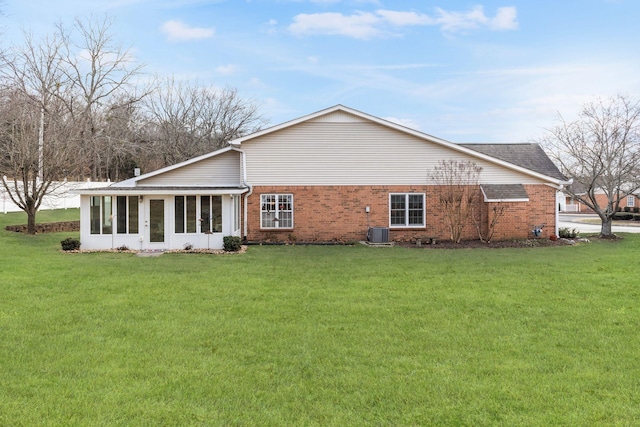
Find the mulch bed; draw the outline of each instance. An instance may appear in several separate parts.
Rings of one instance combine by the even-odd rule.
[[[473,240],[463,241],[459,243],[455,243],[450,241],[439,241],[435,244],[423,244],[419,247],[414,243],[401,243],[397,245],[409,248],[424,249],[464,249],[487,248],[516,248],[539,247],[547,247],[570,246],[579,243],[587,243],[590,239],[597,238],[597,235],[586,238],[574,239],[566,239],[560,238],[554,241],[547,238],[495,241],[488,243],[483,242],[479,240]]]

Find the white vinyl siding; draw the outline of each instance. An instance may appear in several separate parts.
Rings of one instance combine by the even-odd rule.
[[[142,180],[138,182],[138,186],[239,186],[241,182],[240,152],[235,151],[230,151],[220,155],[178,168],[159,175]]]
[[[253,185],[430,185],[429,175],[442,159],[472,160],[482,167],[481,181],[497,184],[533,184],[543,182],[528,175],[453,150],[447,147],[371,122],[319,122],[306,122],[244,142],[241,148],[246,152],[247,180]]]

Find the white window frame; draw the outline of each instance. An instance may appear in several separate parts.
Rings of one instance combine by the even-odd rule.
[[[425,193],[389,193],[389,228],[422,228],[426,227],[426,197]],[[422,199],[422,218],[420,224],[409,224],[409,213],[410,212],[409,205],[410,196],[420,196]],[[394,196],[404,196],[405,201],[404,216],[404,224],[392,224],[392,200]]]
[[[95,235],[109,235],[113,234],[113,219],[114,197],[110,195],[98,195],[96,196],[90,196],[90,234]],[[97,232],[95,227],[95,226],[97,226]]]
[[[293,194],[285,193],[269,193],[260,195],[260,228],[268,230],[289,229],[293,229],[294,225],[294,199]],[[269,214],[273,213],[275,218],[273,226],[265,225],[265,214]],[[290,214],[290,226],[282,226],[280,218],[284,214]],[[290,205],[290,209],[281,209],[281,205]],[[275,203],[270,203],[268,198],[275,198]],[[285,200],[281,204],[281,198],[289,198],[289,203]]]
[[[198,233],[198,219],[199,205],[198,207],[199,199],[197,195],[186,195],[180,194],[174,196],[173,204],[174,208],[174,218],[173,225],[174,229],[173,232],[180,235],[189,234],[194,234]],[[183,204],[180,214],[181,214],[181,225],[182,231],[178,231],[177,224],[178,217],[177,200],[180,196]],[[189,216],[189,198],[193,198],[195,203],[194,209],[191,216]],[[191,232],[188,229],[190,224],[193,228]]]
[[[139,232],[139,216],[140,212],[139,203],[139,196],[129,195],[121,195],[119,196],[115,196],[116,204],[114,217],[116,218],[116,228],[115,233],[120,235],[127,234],[132,234],[137,235]],[[124,208],[124,218],[120,218],[120,209]],[[133,218],[131,215],[132,211],[132,206],[135,206],[134,214]],[[124,199],[124,204],[119,203]]]
[[[635,207],[635,196],[633,195],[629,195],[627,196],[626,205],[628,207]]]
[[[225,217],[223,205],[224,204],[222,195],[201,195],[197,200],[197,204],[199,204],[197,211],[200,224],[200,233],[222,233],[224,225],[223,217]],[[219,201],[219,207],[220,209],[219,216],[213,217],[214,200]],[[207,217],[204,217],[203,199],[206,200],[209,210]],[[215,225],[219,225],[219,230],[216,229]],[[215,218],[219,220],[219,222],[214,222]]]

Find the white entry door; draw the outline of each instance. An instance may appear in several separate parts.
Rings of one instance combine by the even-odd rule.
[[[145,241],[147,242],[146,249],[166,249],[168,246],[168,239],[166,215],[165,199],[153,198],[148,200],[146,220],[145,221]]]

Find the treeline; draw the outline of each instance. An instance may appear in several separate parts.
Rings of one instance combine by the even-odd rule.
[[[147,172],[171,164],[223,147],[232,139],[259,129],[265,123],[255,102],[242,99],[234,88],[206,86],[193,81],[178,81],[172,78],[159,78],[144,73],[143,66],[135,61],[130,51],[117,42],[110,32],[111,20],[92,17],[85,21],[77,19],[69,29],[59,23],[52,34],[38,40],[26,32],[21,46],[4,46],[0,61],[0,173],[26,181],[37,177],[42,181],[68,179],[118,180],[130,177],[136,166]]]
[[[77,19],[69,27],[59,23],[52,33],[38,40],[26,31],[22,44],[13,46],[0,46],[0,174],[2,186],[15,204],[27,213],[29,232],[35,232],[35,216],[45,195],[54,193],[58,182],[69,180],[117,181],[131,177],[136,167],[147,172],[224,147],[230,140],[260,129],[265,123],[255,102],[241,98],[236,89],[202,85],[196,81],[179,81],[172,78],[159,78],[145,73],[142,64],[137,63],[130,51],[116,41],[110,31],[112,22],[109,18],[90,17],[86,20]]]

